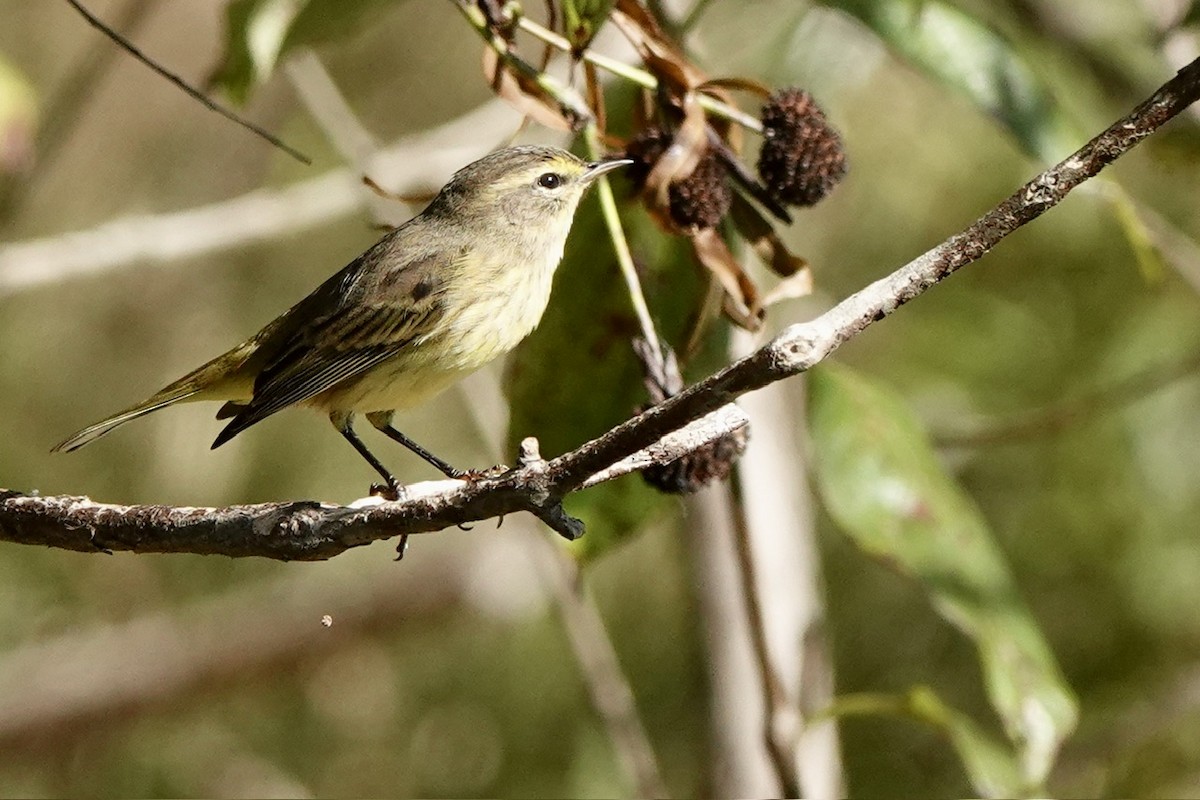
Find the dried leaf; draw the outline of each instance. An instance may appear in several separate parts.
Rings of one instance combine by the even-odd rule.
[[[661,87],[674,96],[681,96],[707,81],[706,76],[685,57],[658,25],[652,14],[635,0],[618,0],[617,8],[611,13],[611,18],[637,51],[648,69],[659,79]]]
[[[792,253],[783,242],[768,220],[764,218],[757,208],[739,195],[735,194],[731,210],[730,216],[739,234],[748,242],[765,265],[776,274],[786,278],[809,270],[808,262],[803,258]]]
[[[705,115],[691,93],[683,98],[683,121],[675,132],[671,144],[656,162],[645,180],[644,194],[656,207],[665,208],[669,205],[668,193],[670,185],[689,178],[708,149],[707,125]]]
[[[492,49],[488,48],[483,51],[483,68],[485,77],[493,90],[497,95],[511,104],[520,112],[549,128],[566,131],[573,131],[573,126],[562,114],[554,101],[546,96],[539,87],[513,71]]]
[[[771,96],[773,89],[756,79],[732,76],[734,77],[712,78],[695,88],[700,91],[707,93],[725,102],[727,93],[715,90],[727,89],[747,92],[765,100]]]
[[[792,275],[781,280],[763,296],[762,305],[764,309],[786,300],[797,299],[812,295],[814,284],[812,270],[806,266]]]
[[[763,309],[756,286],[733,255],[717,230],[712,228],[699,230],[690,237],[697,258],[718,279],[726,294],[725,311],[732,321],[749,331],[757,331],[762,325]]]

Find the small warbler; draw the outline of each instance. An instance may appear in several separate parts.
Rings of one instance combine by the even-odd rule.
[[[538,324],[545,308],[575,210],[587,186],[598,177],[631,161],[620,159],[588,164],[558,148],[524,145],[496,151],[459,170],[422,213],[396,229],[251,338],[172,383],[143,402],[88,427],[56,446],[53,451],[71,451],[89,443],[121,424],[181,401],[224,400],[217,419],[232,418],[211,446],[216,448],[242,431],[285,407],[302,404],[326,413],[335,427],[384,479],[389,496],[398,496],[399,483],[358,437],[352,426],[355,414],[364,413],[372,425],[454,479],[467,476],[392,427],[393,411],[416,405],[515,346]]]

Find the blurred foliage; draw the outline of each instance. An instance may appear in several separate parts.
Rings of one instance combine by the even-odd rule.
[[[825,512],[820,531],[843,734],[852,797],[1013,793],[1021,780],[1003,731],[1023,746],[1020,698],[1042,697],[1054,742],[1070,728],[1070,692],[1079,698],[1079,725],[1052,768],[1044,790],[1057,796],[1200,795],[1195,684],[1200,656],[1200,545],[1193,522],[1200,511],[1200,383],[1192,373],[1076,415],[1059,412],[1147,367],[1193,361],[1200,339],[1196,122],[1183,118],[1111,169],[1117,192],[1080,193],[970,268],[844,347],[837,366],[813,375],[813,443]],[[213,795],[610,796],[628,792],[563,636],[543,601],[524,601],[530,576],[503,562],[478,566],[477,591],[424,618],[377,618],[312,656],[230,683],[203,685],[93,725],[0,751],[0,783],[7,795]],[[853,166],[846,184],[787,231],[788,244],[814,264],[819,296],[772,308],[772,326],[810,316],[944,238],[1127,108],[1171,72],[1160,43],[1196,35],[1196,3],[1165,30],[1142,2],[1083,0],[809,2],[711,0],[688,17],[688,46],[710,75],[742,74],[812,90],[843,133]],[[302,496],[351,500],[372,478],[323,420],[288,411],[216,454],[205,447],[218,425],[199,407],[165,412],[70,458],[45,454],[66,432],[145,393],[252,332],[361,250],[374,234],[363,219],[331,224],[246,249],[158,265],[136,265],[0,298],[1,486],[137,501],[211,505]],[[138,42],[186,75],[214,74],[220,87],[327,164],[336,158],[276,73],[289,48],[314,45],[370,131],[389,137],[459,115],[485,98],[477,39],[446,3],[237,0],[226,5],[163,4]],[[73,137],[1,224],[3,242],[75,230],[124,215],[193,206],[310,176],[123,59],[93,96]],[[706,676],[677,502],[652,496],[633,477],[573,498],[570,510],[588,519],[588,580],[601,605],[672,792],[688,797],[708,790]],[[382,546],[313,566],[181,558],[104,558],[7,546],[0,562],[0,668],[32,645],[158,614],[185,624],[187,608],[289,575],[320,583],[420,580],[424,554],[471,553],[479,538],[516,535],[483,527],[416,539],[407,561],[382,577],[363,566],[389,557]],[[512,360],[512,441],[536,433],[547,456],[569,449],[626,416],[644,397],[629,345],[630,314],[594,202],[582,208],[544,325]],[[66,56],[93,44],[96,35],[62,5],[0,0],[0,83],[19,74],[23,107],[37,112],[68,72]],[[686,247],[656,231],[631,203],[625,218],[654,313],[677,347],[703,283]],[[456,464],[490,462],[456,394],[400,417],[402,427]],[[405,480],[430,477],[423,465],[384,444],[379,451]],[[919,496],[929,515],[898,517],[887,503],[898,486]],[[1186,246],[1168,248],[1142,210],[1152,209]],[[1046,411],[1067,422],[1028,430],[1007,423]],[[688,378],[715,367],[719,329]],[[614,87],[610,109],[632,103]],[[492,144],[511,131],[479,131]]]
[[[971,638],[978,647],[988,694],[1020,754],[1021,770],[1014,764],[1007,770],[1023,777],[1022,784],[996,784],[993,767],[975,781],[976,789],[997,797],[1040,793],[1061,741],[1074,729],[1078,709],[1033,618],[1025,608],[987,524],[968,497],[948,477],[904,400],[843,366],[823,365],[813,370],[808,381],[810,425],[816,481],[831,516],[868,553],[916,579],[929,594],[937,611]],[[958,738],[959,749],[972,755],[967,764],[998,764],[998,755],[979,756],[975,752],[979,737],[971,735]]]
[[[33,156],[33,140],[37,124],[38,106],[35,90],[20,72],[0,55],[0,180],[6,179],[9,175],[19,174],[29,168]]]
[[[245,103],[254,89],[270,78],[289,50],[302,46],[310,46],[347,37],[357,32],[372,13],[378,13],[395,0],[231,0],[226,7],[226,38],[224,55],[209,80],[212,86],[223,90],[238,103]]]

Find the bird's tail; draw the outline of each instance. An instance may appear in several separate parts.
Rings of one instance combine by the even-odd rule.
[[[187,375],[165,387],[147,400],[87,427],[55,446],[51,452],[69,452],[89,444],[122,424],[176,403],[199,400],[248,398],[252,391],[252,378],[245,368],[257,345],[256,340],[251,340],[208,362]]]
[[[52,448],[52,452],[70,452],[86,445],[103,436],[118,426],[170,405],[190,399],[202,391],[196,386],[177,386],[173,384],[145,401],[110,417],[86,427]]]

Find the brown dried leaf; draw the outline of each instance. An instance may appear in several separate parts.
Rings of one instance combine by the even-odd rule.
[[[659,26],[651,13],[636,0],[618,0],[617,7],[612,13],[610,18],[636,49],[648,69],[659,78],[660,85],[673,95],[678,96],[690,91],[706,81],[706,75],[688,60]]]
[[[702,229],[690,236],[697,258],[720,282],[726,294],[724,309],[732,321],[747,330],[756,332],[761,326],[764,312],[757,288],[730,250],[716,229]]]
[[[744,91],[754,95],[764,100],[769,100],[773,90],[765,84],[757,80],[750,78],[733,76],[709,79],[696,88],[700,91],[707,93],[723,101],[727,101],[728,93],[720,90],[727,90]]]
[[[809,266],[805,259],[792,253],[782,241],[770,223],[754,205],[735,193],[731,209],[730,216],[737,230],[752,247],[764,264],[776,274],[786,278],[807,270]]]
[[[694,95],[689,93],[683,97],[683,121],[675,132],[670,145],[659,158],[646,178],[644,190],[645,196],[652,201],[652,205],[662,208],[669,206],[669,185],[689,178],[707,151],[707,125],[705,116]]]
[[[571,123],[560,111],[555,101],[544,94],[538,86],[511,69],[492,49],[488,48],[483,51],[483,69],[485,77],[493,90],[497,95],[511,104],[520,112],[549,128],[571,132],[574,128]]]

